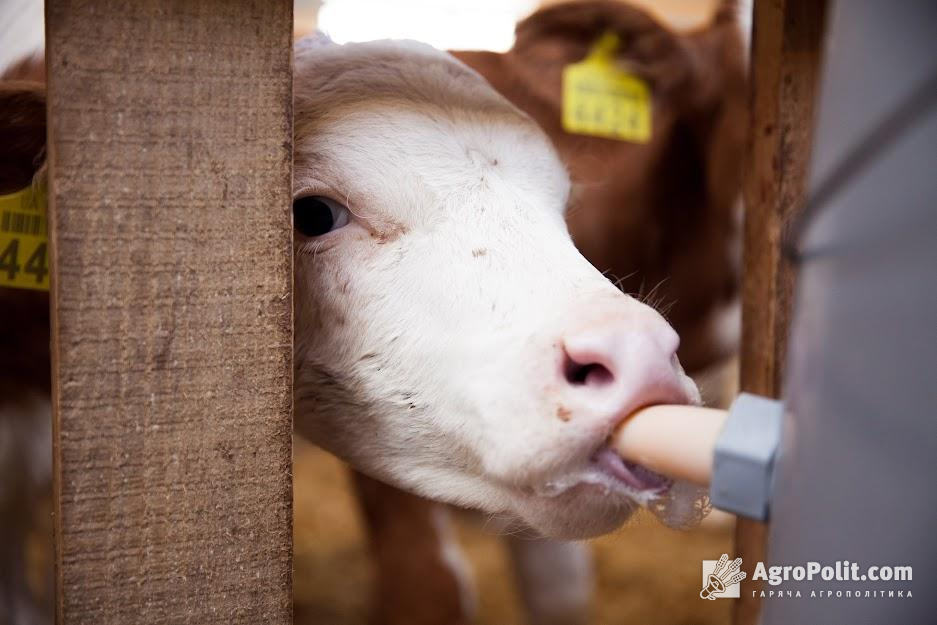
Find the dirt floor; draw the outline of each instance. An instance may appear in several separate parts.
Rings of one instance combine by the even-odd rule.
[[[715,559],[732,548],[732,520],[724,515],[691,532],[679,532],[662,527],[652,516],[641,516],[616,534],[591,541],[596,560],[598,589],[593,611],[595,625],[653,624],[657,625],[728,624],[732,601],[701,601],[701,559]],[[295,520],[295,565],[294,588],[295,622],[299,625],[366,625],[371,571],[363,531],[345,467],[327,453],[298,440],[295,446],[294,484]],[[518,606],[504,546],[498,536],[484,533],[480,523],[457,515],[458,532],[466,555],[472,564],[479,604],[478,625],[511,625],[524,623]]]

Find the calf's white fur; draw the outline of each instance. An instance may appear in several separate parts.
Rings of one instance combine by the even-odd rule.
[[[627,351],[656,339],[668,353],[677,348],[675,337],[656,312],[619,291],[578,253],[562,219],[569,190],[568,176],[546,137],[533,122],[494,91],[482,78],[448,55],[411,41],[296,48],[294,197],[325,196],[347,207],[350,222],[319,237],[296,236],[295,426],[299,432],[373,476],[427,497],[505,515],[552,537],[584,537],[615,529],[635,509],[635,493],[596,469],[592,458],[624,410],[652,401],[694,400],[695,388],[672,358],[679,390],[663,382],[654,397],[634,387],[620,395],[585,398],[564,379],[564,342],[571,335],[614,322],[630,340],[614,348]]]

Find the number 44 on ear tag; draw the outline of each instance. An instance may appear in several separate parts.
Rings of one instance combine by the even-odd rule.
[[[0,287],[9,287],[42,290],[49,290],[48,245],[46,210],[46,194],[44,188],[30,186],[12,194],[0,195]]]
[[[600,38],[584,61],[567,66],[563,71],[562,115],[563,128],[571,133],[597,136],[646,144],[651,138],[651,100],[649,87],[643,80],[624,71],[615,65],[614,53],[619,44],[618,36],[608,32]]]

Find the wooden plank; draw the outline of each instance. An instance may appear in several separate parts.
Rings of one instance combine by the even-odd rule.
[[[752,115],[744,189],[746,212],[744,235],[742,346],[740,358],[741,390],[777,398],[781,394],[791,311],[794,274],[793,267],[781,254],[781,237],[802,208],[805,195],[817,88],[820,68],[825,2],[814,0],[757,0],[754,4],[752,51]],[[749,574],[741,586],[741,598],[736,604],[733,622],[737,625],[756,625],[761,602],[751,594],[761,589],[760,582],[752,579],[755,564],[765,559],[766,525],[740,518],[736,531],[736,556],[743,558],[743,569]]]
[[[251,623],[291,622],[291,350],[291,52],[292,2],[288,0],[51,0],[47,3],[51,192],[54,453],[58,623]]]

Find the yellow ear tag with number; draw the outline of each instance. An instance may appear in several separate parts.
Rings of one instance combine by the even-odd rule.
[[[649,87],[643,80],[622,70],[615,65],[614,53],[620,41],[615,34],[608,33],[600,38],[590,53],[583,61],[567,66],[563,73],[562,100],[562,123],[565,130],[570,133],[597,136],[646,144],[651,138],[651,100]]]
[[[9,287],[42,290],[49,290],[48,245],[46,205],[46,192],[44,187],[36,187],[30,186],[12,194],[0,195],[0,287]]]

